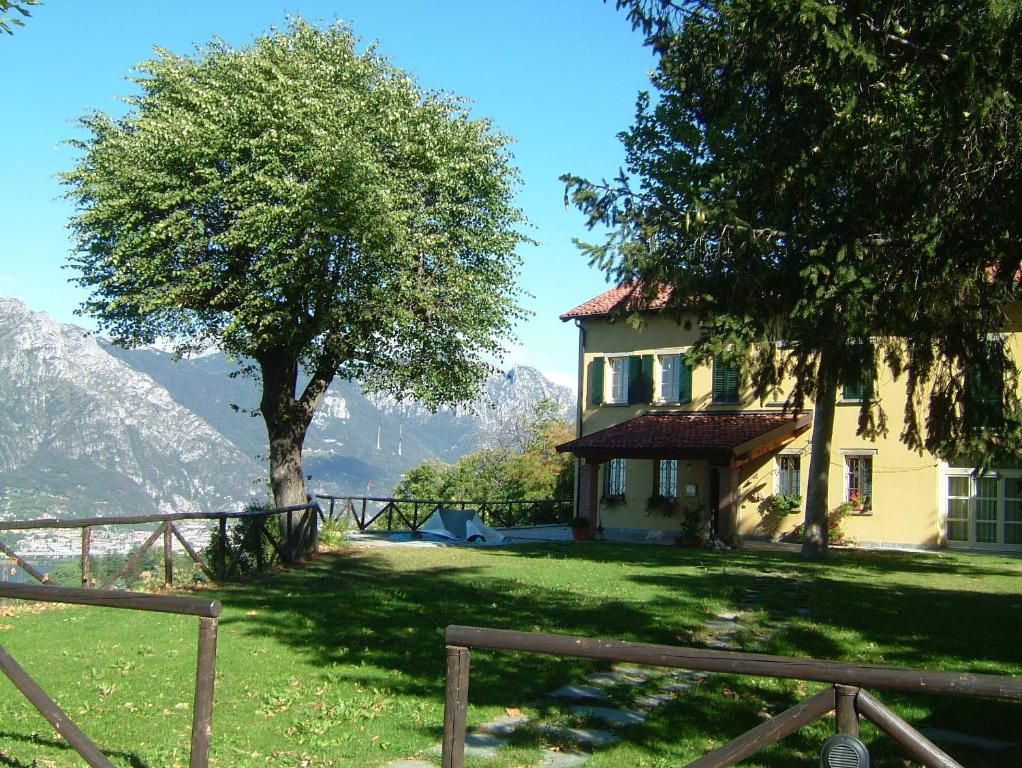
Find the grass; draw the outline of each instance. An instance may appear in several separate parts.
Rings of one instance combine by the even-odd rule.
[[[345,548],[261,581],[216,590],[226,609],[221,617],[212,763],[217,766],[377,766],[399,757],[426,756],[439,739],[443,713],[444,627],[452,623],[569,633],[681,645],[703,640],[702,628],[713,613],[736,608],[745,590],[754,587],[762,594],[749,626],[789,620],[788,627],[763,644],[745,635],[748,650],[941,669],[1021,675],[1022,559],[997,556],[838,552],[825,564],[804,562],[793,555],[743,551],[723,556],[703,551],[633,545],[566,544],[479,550],[463,548]],[[197,621],[182,617],[82,608],[20,612],[0,619],[0,641],[119,766],[187,766]],[[777,713],[818,688],[814,684],[714,675],[707,682],[653,713],[645,725],[623,730],[621,743],[598,751],[590,766],[677,766],[761,722],[762,712]],[[469,722],[479,724],[513,707],[564,724],[585,723],[541,701],[542,694],[606,665],[575,659],[479,652],[473,654]],[[1019,704],[962,698],[874,693],[912,722],[1014,741],[1022,712]],[[0,681],[0,766],[65,766],[82,765],[5,678]],[[834,726],[824,721],[783,741],[745,765],[800,768],[815,763],[820,743]],[[503,768],[537,763],[544,735],[526,729],[494,759],[469,763]],[[968,766],[1022,765],[1022,752],[983,753],[949,747],[950,752]],[[889,741],[864,728],[876,765],[910,765]],[[811,580],[800,601],[812,608],[811,618],[795,616],[791,582],[780,574]]]

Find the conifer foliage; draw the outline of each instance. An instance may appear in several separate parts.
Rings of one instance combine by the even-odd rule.
[[[691,355],[694,362],[718,355],[731,358],[761,397],[793,379],[790,402],[796,409],[811,397],[815,410],[805,553],[825,550],[827,475],[836,394],[843,383],[869,386],[880,376],[896,376],[906,389],[903,442],[939,455],[1012,453],[1021,441],[1014,361],[998,335],[1016,324],[1006,310],[1017,297],[1022,238],[1022,16],[1018,3],[1001,0],[863,2],[819,0],[618,0],[658,57],[653,95],[640,94],[635,124],[623,134],[628,166],[615,181],[598,183],[567,174],[567,194],[594,225],[611,227],[605,242],[582,246],[592,261],[618,280],[641,279],[650,291],[671,284],[675,312],[696,311],[708,331]],[[887,432],[888,419],[882,404],[863,397],[858,428],[864,436]]]

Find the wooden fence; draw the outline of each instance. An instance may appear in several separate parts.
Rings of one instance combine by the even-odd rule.
[[[531,632],[521,632],[464,626],[447,627],[447,669],[442,756],[442,768],[463,768],[469,679],[470,647],[610,660],[703,671],[825,682],[831,686],[688,764],[686,768],[723,768],[736,764],[822,716],[835,710],[837,732],[858,736],[858,716],[865,717],[928,768],[963,768],[954,760],[864,689],[864,686],[936,694],[950,694],[1022,700],[1022,678],[843,663],[802,658],[697,649]]]
[[[507,528],[530,525],[553,524],[565,524],[573,514],[573,501],[567,500],[432,500],[400,499],[389,497],[349,496],[336,496],[322,494],[315,497],[329,502],[327,516],[328,520],[351,519],[361,532],[371,528],[392,531],[396,529],[417,531],[428,518],[439,509],[475,509],[484,523],[492,527]]]
[[[83,587],[96,586],[90,570],[90,558],[93,528],[109,526],[135,526],[157,524],[156,528],[138,549],[133,551],[121,567],[98,584],[98,589],[109,589],[120,579],[127,579],[135,574],[145,554],[162,538],[164,581],[168,586],[174,582],[173,545],[175,539],[191,559],[211,580],[227,580],[236,573],[243,559],[251,553],[258,571],[275,563],[291,563],[304,553],[317,548],[319,524],[325,515],[317,502],[278,509],[245,512],[179,513],[160,515],[117,516],[70,519],[43,519],[0,522],[0,531],[81,529],[81,583]],[[215,552],[207,559],[189,542],[174,523],[188,520],[218,521]],[[0,539],[0,551],[7,555],[15,564],[39,582],[48,583],[49,577],[31,564],[12,547]],[[228,520],[247,522],[241,541],[231,544]],[[265,558],[262,543],[268,543],[270,555]],[[276,526],[277,536],[271,532]]]
[[[0,587],[0,598],[95,606],[196,616],[199,620],[198,644],[189,766],[193,768],[208,768],[212,725],[218,620],[221,609],[219,601],[188,597],[101,590],[3,583]],[[4,648],[0,645],[0,669],[87,764],[93,768],[115,768],[113,764],[102,752],[11,656]]]

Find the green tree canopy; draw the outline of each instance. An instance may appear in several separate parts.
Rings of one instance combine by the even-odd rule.
[[[1004,309],[1018,297],[1017,275],[1022,257],[1022,66],[1022,14],[1016,2],[978,0],[954,4],[923,2],[824,2],[820,0],[618,0],[658,56],[654,96],[640,95],[634,127],[624,133],[628,170],[610,184],[565,176],[570,198],[587,214],[590,225],[608,224],[613,232],[604,243],[584,247],[591,259],[619,280],[641,280],[651,292],[670,284],[674,312],[695,311],[706,324],[706,335],[692,353],[693,360],[729,356],[762,397],[793,376],[792,407],[816,400],[805,552],[824,548],[829,451],[838,382],[873,381],[883,364],[905,378],[907,399],[902,440],[946,457],[962,452],[1011,452],[1021,443],[1014,363],[994,334],[1011,326]],[[997,424],[975,418],[991,388],[975,386],[976,373],[993,365],[1009,384],[997,393]],[[870,436],[887,431],[887,416],[879,403],[863,400],[859,431]]]
[[[452,465],[430,459],[409,470],[393,491],[394,497],[440,501],[445,500],[490,501],[568,499],[573,493],[574,463],[568,455],[557,453],[555,446],[574,438],[574,425],[559,416],[559,406],[551,398],[542,398],[529,412],[521,414],[514,424],[491,445],[465,455]]]
[[[87,138],[71,142],[82,152],[75,168],[62,177],[77,211],[70,224],[77,241],[71,264],[92,294],[83,307],[117,343],[133,346],[171,338],[182,354],[211,344],[248,361],[262,382],[261,413],[268,430],[271,486],[277,506],[305,502],[300,450],[313,413],[334,376],[360,380],[368,389],[416,399],[432,406],[470,398],[520,311],[515,301],[521,214],[512,202],[516,180],[505,137],[484,120],[471,118],[464,100],[424,89],[371,48],[360,54],[354,34],[342,24],[318,29],[298,19],[237,50],[217,40],[184,57],[159,49],[156,57],[139,65],[127,115],[119,120],[96,111],[80,119]],[[309,374],[299,392],[299,369]]]

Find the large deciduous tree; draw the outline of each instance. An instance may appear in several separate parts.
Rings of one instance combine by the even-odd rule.
[[[520,311],[515,301],[521,214],[512,202],[517,173],[509,164],[508,139],[484,120],[471,118],[463,100],[425,89],[370,48],[360,54],[354,34],[342,24],[319,29],[298,19],[237,50],[218,40],[185,57],[162,50],[139,66],[127,114],[119,119],[95,112],[80,119],[86,137],[72,143],[82,151],[74,169],[62,176],[77,210],[70,224],[77,243],[70,263],[91,293],[83,307],[117,343],[134,346],[171,338],[181,354],[214,345],[246,361],[262,383],[261,412],[268,434],[271,489],[278,507],[306,502],[300,453],[313,413],[335,376],[362,381],[365,387],[437,406],[471,397]]]
[[[635,124],[623,134],[628,170],[608,184],[566,175],[569,196],[591,223],[611,226],[606,241],[582,248],[617,280],[641,280],[650,292],[669,284],[675,312],[695,311],[705,322],[706,334],[690,355],[695,362],[719,353],[738,363],[760,397],[794,379],[789,403],[797,409],[810,397],[815,408],[803,553],[825,553],[828,479],[836,394],[841,383],[872,383],[885,368],[904,378],[907,398],[901,437],[909,446],[941,455],[1011,453],[1021,442],[1013,360],[996,334],[1010,326],[1004,309],[1019,296],[1017,283],[1022,250],[1022,14],[1016,2],[969,0],[959,3],[796,0],[618,0],[658,56],[653,95],[640,94]],[[859,432],[869,437],[887,431],[887,418],[881,404],[865,397],[860,411]]]

